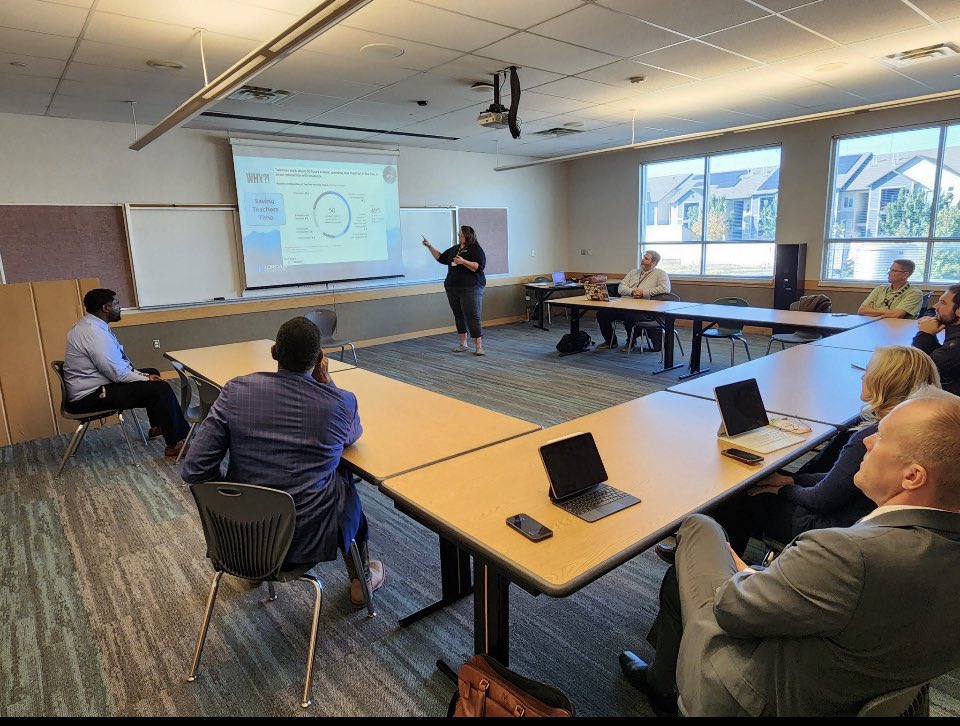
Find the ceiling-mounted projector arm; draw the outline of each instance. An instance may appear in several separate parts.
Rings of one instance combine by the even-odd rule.
[[[511,104],[508,116],[508,124],[512,137],[515,139],[520,137],[520,128],[518,122],[517,116],[521,91],[519,79],[516,66],[510,66],[509,70],[511,87]]]

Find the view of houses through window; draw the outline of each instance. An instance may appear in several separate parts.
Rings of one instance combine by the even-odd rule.
[[[641,250],[654,247],[661,255],[660,267],[674,275],[693,275],[747,277],[772,277],[776,229],[780,163],[780,147],[775,147],[645,164],[641,168]]]
[[[823,278],[829,280],[878,281],[886,279],[886,271],[892,259],[907,258],[915,261],[917,267],[912,282],[955,283],[960,277],[960,125],[947,125],[837,139],[835,144],[832,195],[825,245]]]

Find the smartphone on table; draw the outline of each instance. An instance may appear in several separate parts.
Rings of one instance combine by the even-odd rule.
[[[728,457],[749,465],[759,465],[764,459],[762,456],[736,448],[729,448],[721,451],[721,454]]]
[[[528,515],[520,513],[509,517],[506,520],[507,525],[516,530],[532,541],[537,542],[548,538],[552,536],[554,532]]]

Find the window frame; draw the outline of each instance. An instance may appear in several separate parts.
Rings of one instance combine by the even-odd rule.
[[[777,143],[721,150],[703,154],[693,154],[641,162],[639,169],[639,207],[641,211],[638,222],[637,265],[647,249],[661,249],[666,247],[699,248],[699,273],[669,273],[673,279],[757,283],[772,283],[775,276],[775,249],[779,227],[779,180],[775,194],[765,194],[759,198],[757,220],[753,214],[750,199],[742,200],[744,204],[743,223],[757,229],[760,205],[763,200],[776,200],[778,209],[773,239],[741,239],[709,240],[708,236],[711,194],[710,190],[711,158],[760,151],[777,150],[779,154],[778,173],[782,174],[783,143]],[[645,210],[654,203],[646,203],[646,168],[661,163],[694,160],[703,160],[703,197],[699,204],[702,216],[699,240],[666,242],[662,241],[649,242],[645,239],[648,215]],[[708,245],[713,246],[715,251],[724,245],[745,245],[774,246],[769,274],[749,275],[735,275],[713,274],[707,272]]]
[[[951,282],[931,281],[931,273],[935,246],[939,244],[960,243],[960,235],[937,237],[936,232],[937,219],[948,133],[951,128],[956,128],[960,133],[960,122],[954,120],[935,123],[917,124],[849,134],[836,135],[832,137],[823,237],[820,276],[820,282],[831,286],[850,285],[863,286],[883,284],[887,281],[883,275],[872,279],[833,277],[828,276],[832,246],[845,244],[900,245],[907,243],[925,245],[922,265],[923,275],[919,278],[911,278],[911,285],[940,287]],[[939,133],[935,163],[927,235],[914,237],[893,237],[887,236],[842,238],[831,236],[836,214],[846,209],[839,201],[836,185],[840,143],[845,140],[881,137],[908,131],[938,129]],[[881,204],[884,190],[881,189],[877,199],[877,215],[882,214],[886,205]],[[918,182],[914,181],[910,188],[912,192]],[[867,206],[869,212],[869,196]]]

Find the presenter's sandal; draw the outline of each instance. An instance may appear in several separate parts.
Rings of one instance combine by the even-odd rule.
[[[484,356],[485,354],[483,348],[477,348],[475,351],[475,355],[480,356]]]
[[[385,572],[382,562],[377,560],[369,560],[368,566],[370,575],[369,583],[371,594],[382,587],[385,581]],[[363,608],[365,605],[362,586],[359,579],[351,579],[350,594],[351,602],[355,609]]]
[[[463,345],[459,345],[455,348],[454,348],[452,352],[458,353],[460,352],[464,352],[468,350],[467,346]]]
[[[619,663],[626,680],[645,695],[652,709],[657,716],[666,717],[675,717],[679,715],[677,704],[677,695],[675,691],[671,693],[661,693],[654,690],[647,681],[648,664],[638,657],[632,651],[624,651],[619,654]]]

